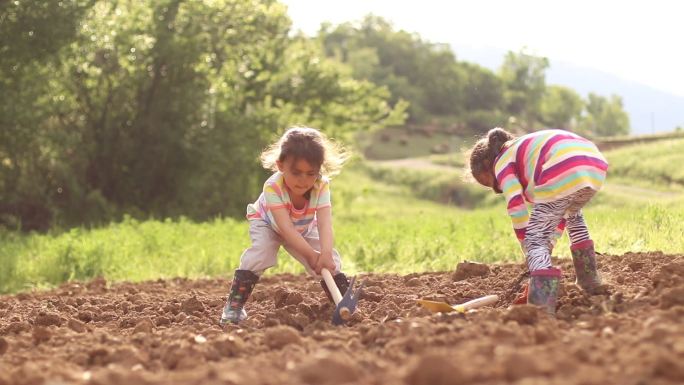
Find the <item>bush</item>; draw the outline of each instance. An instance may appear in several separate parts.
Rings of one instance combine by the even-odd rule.
[[[465,118],[466,124],[471,131],[478,134],[485,133],[490,129],[496,127],[501,127],[505,125],[507,121],[507,115],[497,110],[492,111],[488,110],[476,110],[467,113]]]

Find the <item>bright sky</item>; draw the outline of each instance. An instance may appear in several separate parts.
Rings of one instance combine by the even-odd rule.
[[[516,51],[527,46],[528,52],[547,57],[553,62],[560,61],[596,69],[684,97],[684,2],[673,0],[574,0],[570,1],[540,0],[427,0],[413,1],[391,0],[280,0],[288,5],[288,13],[293,20],[294,28],[309,34],[315,33],[323,20],[336,24],[348,21],[356,21],[371,13],[389,20],[396,28],[418,33],[424,40],[476,48],[488,47]]]

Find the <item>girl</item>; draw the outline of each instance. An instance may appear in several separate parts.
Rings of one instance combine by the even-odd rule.
[[[508,212],[511,217],[515,233],[522,246],[530,273],[527,291],[527,303],[543,306],[550,314],[555,312],[561,270],[551,266],[551,251],[557,237],[567,228],[571,244],[572,257],[577,277],[576,284],[589,294],[594,294],[601,290],[601,281],[596,269],[594,246],[583,217],[581,209],[604,184],[608,163],[593,143],[573,133],[561,130],[545,130],[527,134],[517,138],[501,128],[494,128],[474,145],[469,156],[470,172],[479,183],[492,189],[497,193],[503,193],[506,199]],[[532,213],[528,213],[528,203]]]
[[[239,267],[235,272],[230,292],[220,320],[220,324],[237,323],[247,318],[247,314],[243,307],[259,278],[266,269],[275,265],[278,251],[281,245],[312,274],[320,272],[323,267],[330,270],[341,293],[345,293],[350,282],[341,271],[341,262],[339,254],[333,247],[333,236],[330,193],[328,176],[336,174],[348,157],[343,149],[327,139],[324,135],[314,128],[290,128],[279,140],[264,151],[260,157],[264,167],[275,172],[264,184],[263,191],[257,201],[247,206],[247,215],[250,225],[251,246],[243,252]],[[322,280],[322,286],[331,301],[331,296]]]

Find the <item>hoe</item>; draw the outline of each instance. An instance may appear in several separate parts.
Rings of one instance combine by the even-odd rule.
[[[357,304],[363,288],[363,283],[361,283],[355,292],[354,289],[355,277],[351,277],[349,287],[343,297],[335,283],[330,271],[324,268],[320,270],[327,287],[331,294],[336,307],[332,317],[332,323],[335,325],[342,325],[344,322],[349,320],[356,309]]]

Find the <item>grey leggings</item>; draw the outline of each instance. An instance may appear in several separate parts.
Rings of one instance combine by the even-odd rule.
[[[529,270],[534,271],[551,267],[551,240],[555,230],[564,218],[571,244],[575,244],[590,239],[589,232],[581,211],[582,207],[595,195],[596,191],[587,187],[559,200],[551,202],[534,204],[527,227],[523,244],[526,255]]]

